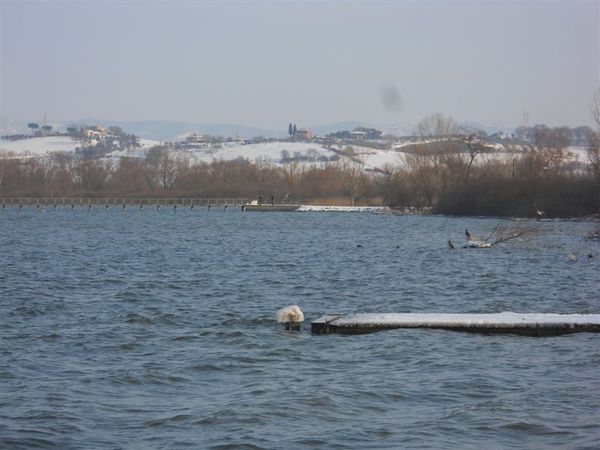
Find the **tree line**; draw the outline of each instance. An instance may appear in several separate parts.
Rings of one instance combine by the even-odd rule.
[[[56,154],[43,158],[20,158],[0,157],[0,197],[69,197],[73,196],[90,197],[243,197],[251,199],[261,196],[273,196],[279,201],[307,201],[316,199],[350,204],[358,202],[379,202],[375,181],[352,163],[326,164],[307,166],[295,161],[280,166],[267,161],[252,163],[243,157],[230,161],[216,160],[211,163],[200,162],[164,146],[156,146],[149,150],[144,157],[122,157],[116,160],[92,158],[82,158],[68,154]]]

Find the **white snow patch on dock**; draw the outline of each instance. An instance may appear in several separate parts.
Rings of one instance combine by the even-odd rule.
[[[522,314],[510,312],[491,314],[465,314],[405,313],[361,314],[356,314],[340,318],[334,321],[336,326],[350,326],[355,325],[429,327],[438,326],[466,326],[477,325],[493,327],[498,326],[513,326],[517,327],[527,325],[564,325],[568,324],[579,325],[600,325],[600,314]]]
[[[302,205],[296,210],[302,212],[373,212],[382,213],[389,212],[392,210],[388,207],[370,206],[330,206],[308,205]]]

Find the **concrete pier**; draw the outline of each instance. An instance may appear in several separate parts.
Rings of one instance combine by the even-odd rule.
[[[600,314],[521,314],[506,312],[495,314],[358,314],[345,316],[341,315],[325,315],[311,323],[311,331],[315,334],[362,334],[385,330],[404,328],[415,328],[442,329],[455,331],[485,333],[505,333],[532,336],[551,336],[579,332],[600,332]]]

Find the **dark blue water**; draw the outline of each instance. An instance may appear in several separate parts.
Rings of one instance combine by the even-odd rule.
[[[0,448],[211,448],[215,449],[344,448],[598,448],[600,444],[600,335],[589,333],[543,338],[417,330],[397,330],[359,336],[311,336],[308,322],[325,313],[380,312],[502,312],[600,313],[600,245],[582,238],[595,224],[566,222],[541,222],[535,239],[486,250],[447,250],[447,239],[462,242],[465,228],[484,236],[498,220],[335,213],[251,213],[196,210],[164,211],[115,209],[38,211],[7,208],[0,217]],[[286,332],[275,324],[276,310],[291,304],[299,304],[308,318],[302,332]]]

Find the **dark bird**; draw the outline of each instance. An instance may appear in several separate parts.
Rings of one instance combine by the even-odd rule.
[[[449,249],[455,249],[453,242],[450,240],[448,240],[448,245]]]
[[[465,231],[466,239],[468,240],[472,240],[470,239],[472,238],[470,233],[467,228]]]

